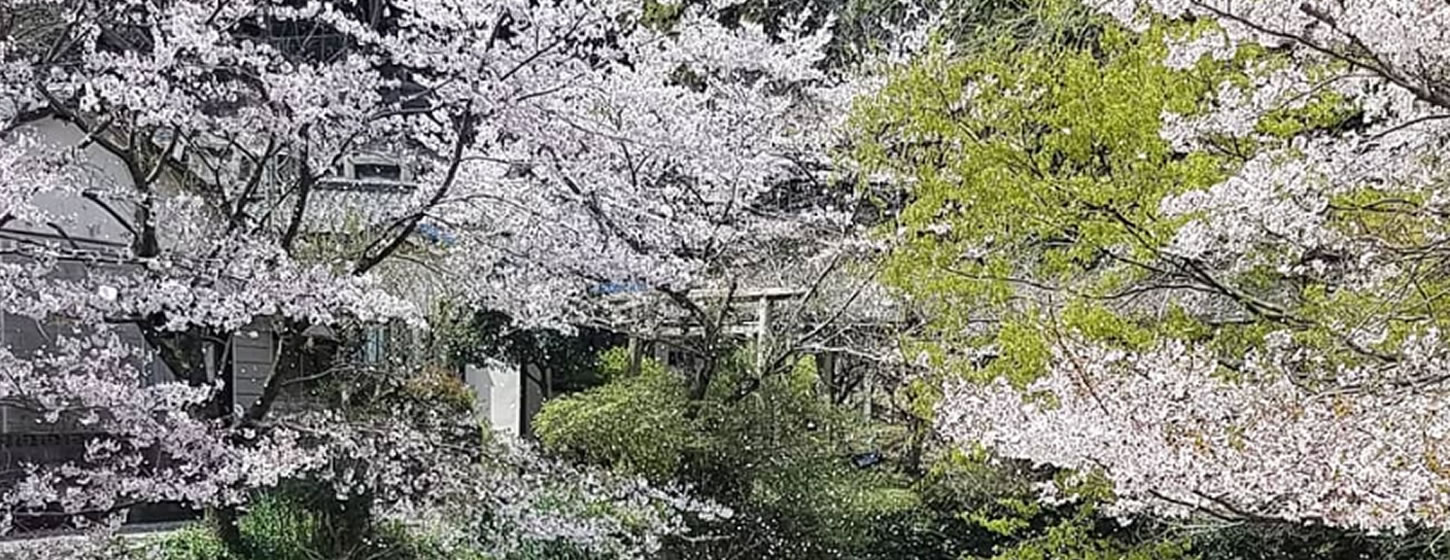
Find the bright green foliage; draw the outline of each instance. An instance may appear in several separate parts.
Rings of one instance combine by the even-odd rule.
[[[1094,302],[1079,300],[1071,302],[1063,311],[1060,318],[1064,326],[1090,338],[1114,345],[1139,350],[1145,349],[1152,343],[1154,335],[1151,331],[1126,319],[1107,307]]]
[[[144,546],[145,550],[153,553],[157,560],[228,560],[227,551],[222,542],[204,525],[192,525],[160,538]]]
[[[641,23],[655,29],[667,30],[675,24],[683,13],[684,4],[673,2],[661,2],[657,0],[644,0],[643,5],[643,12],[641,16]]]
[[[1021,386],[1040,374],[1051,359],[1049,348],[1065,332],[1129,349],[1144,349],[1161,336],[1200,337],[1209,334],[1186,315],[1169,316],[1172,305],[1153,309],[1153,315],[1124,310],[1117,302],[1138,292],[1157,258],[1186,218],[1167,219],[1158,212],[1162,199],[1219,183],[1239,160],[1233,151],[1255,147],[1225,145],[1221,152],[1176,153],[1160,135],[1163,113],[1195,114],[1205,109],[1222,81],[1242,78],[1246,65],[1270,60],[1268,54],[1246,50],[1228,64],[1204,59],[1188,71],[1164,68],[1165,37],[1204,32],[1204,24],[1157,27],[1139,36],[1098,19],[1070,19],[1076,27],[1055,41],[1025,43],[1008,36],[968,57],[938,48],[899,71],[877,98],[859,104],[853,122],[859,135],[853,155],[870,170],[907,184],[908,204],[884,235],[893,236],[899,247],[882,277],[887,283],[912,294],[934,320],[922,344],[937,362],[979,378],[1004,377]],[[1342,104],[1330,97],[1283,114],[1270,126],[1289,132],[1343,118]],[[1044,0],[1031,4],[1041,21],[1061,20],[1078,8],[1075,2]],[[985,367],[960,349],[993,345],[996,356]]]
[[[992,532],[1007,537],[1011,537],[1031,526],[1029,518],[1039,513],[1041,509],[1035,502],[1031,502],[1016,498],[998,498],[991,506],[1007,509],[1010,515],[1003,516],[993,516],[989,513],[990,507],[986,507],[966,515],[968,519]]]
[[[1158,25],[1139,35],[1098,18],[1077,28],[1053,41],[1024,42],[1009,35],[969,55],[938,48],[898,71],[878,97],[858,104],[853,123],[859,138],[851,154],[869,170],[905,186],[908,201],[895,222],[879,231],[899,248],[882,278],[920,302],[934,323],[919,345],[940,365],[982,378],[1004,377],[1021,386],[1041,372],[1057,339],[1070,336],[1137,351],[1170,336],[1213,347],[1229,371],[1273,331],[1289,330],[1295,343],[1323,358],[1325,370],[1388,361],[1405,338],[1450,325],[1439,299],[1450,289],[1450,280],[1432,261],[1417,259],[1384,263],[1387,279],[1361,285],[1345,281],[1353,256],[1325,247],[1308,254],[1270,237],[1249,249],[1232,271],[1210,263],[1214,257],[1190,258],[1163,251],[1193,214],[1169,217],[1160,210],[1166,198],[1216,185],[1257,154],[1285,148],[1293,138],[1361,125],[1356,102],[1323,87],[1307,95],[1303,102],[1270,111],[1256,122],[1257,138],[1206,138],[1203,148],[1181,151],[1162,137],[1165,113],[1193,116],[1212,109],[1221,84],[1251,92],[1256,79],[1294,62],[1262,48],[1244,47],[1227,63],[1205,57],[1188,70],[1171,70],[1160,63],[1167,51],[1163,39],[1219,32],[1210,21]],[[1450,231],[1428,202],[1430,192],[1412,186],[1368,185],[1339,188],[1323,215],[1328,227],[1348,239],[1372,240],[1404,255],[1426,250]],[[1041,0],[1031,4],[1043,22],[1059,20],[1077,4],[1066,0]],[[1361,329],[1388,333],[1369,347],[1357,347],[1346,334]],[[994,346],[995,359],[985,362],[963,349]],[[1343,68],[1327,64],[1302,70],[1327,76]],[[1295,270],[1305,262],[1325,267],[1321,272]],[[1185,309],[1183,300],[1199,295],[1198,309]]]
[[[1152,542],[1142,545],[1121,545],[1118,540],[1102,538],[1100,534],[1093,531],[1091,518],[1080,517],[1066,521],[1049,528],[1040,536],[1017,544],[992,557],[992,560],[1053,560],[1070,558],[1076,560],[1184,560],[1192,558],[1189,544],[1173,541]]]
[[[812,558],[846,558],[868,546],[877,519],[917,507],[920,503],[908,480],[883,466],[863,469],[852,464],[853,454],[873,450],[873,427],[859,419],[859,412],[840,409],[817,395],[818,382],[812,360],[801,359],[789,373],[764,378],[759,388],[742,398],[731,397],[748,370],[739,358],[720,371],[703,401],[687,401],[684,377],[646,358],[637,372],[629,373],[627,355],[619,349],[601,355],[601,377],[611,380],[601,387],[549,402],[536,418],[535,430],[547,449],[657,480],[684,482],[737,511],[732,520],[700,529],[704,532],[729,534],[731,538],[679,545],[689,558],[709,558],[747,549],[749,557]]]
[[[884,276],[889,283],[920,297],[937,321],[934,341],[950,346],[974,343],[964,337],[974,310],[989,309],[1005,322],[995,337],[1004,354],[991,373],[1021,382],[1034,376],[1045,364],[1049,335],[1039,314],[1052,298],[1081,300],[1054,319],[1088,335],[1132,347],[1147,345],[1155,334],[1093,301],[1117,292],[1141,276],[1141,269],[1113,260],[1145,260],[1170,240],[1178,223],[1158,216],[1159,201],[1167,196],[1210,185],[1224,177],[1222,160],[1205,154],[1176,155],[1159,135],[1162,112],[1191,113],[1198,109],[1224,71],[1204,64],[1187,72],[1170,71],[1157,63],[1165,54],[1162,30],[1139,36],[1104,25],[1084,44],[1031,46],[1007,40],[968,58],[941,51],[930,53],[895,76],[879,98],[862,104],[853,121],[862,136],[854,154],[870,168],[910,181],[910,202],[894,225],[901,247]],[[1066,9],[1050,2],[1038,7],[1047,12]]]
[[[1005,321],[996,333],[994,344],[1002,355],[1001,359],[994,360],[983,369],[981,379],[985,380],[998,377],[1004,377],[1020,387],[1026,385],[1036,373],[1046,368],[1051,358],[1049,345],[1042,325],[1031,317],[1022,317]]]
[[[533,422],[533,429],[547,448],[597,464],[608,465],[620,472],[647,476],[657,480],[667,478],[678,470],[685,450],[695,445],[694,433],[683,420],[687,403],[684,387],[675,376],[653,361],[644,360],[639,372],[628,372],[628,351],[617,349],[602,354],[599,361],[600,376],[612,381],[608,384],[567,398],[551,401],[538,413]]]
[[[852,154],[872,178],[885,177],[905,191],[905,207],[880,233],[898,247],[882,278],[923,306],[932,325],[910,348],[924,352],[934,369],[978,381],[1001,378],[1023,388],[1053,363],[1052,348],[1067,336],[1125,350],[1145,350],[1166,337],[1191,341],[1216,350],[1226,378],[1270,333],[1286,330],[1331,372],[1335,365],[1380,360],[1407,337],[1448,322],[1439,298],[1450,290],[1444,271],[1418,261],[1406,264],[1386,283],[1362,290],[1335,276],[1336,265],[1362,256],[1345,254],[1307,255],[1328,263],[1328,273],[1286,273],[1285,245],[1273,239],[1251,247],[1243,263],[1258,259],[1269,264],[1222,270],[1207,264],[1219,255],[1191,258],[1163,251],[1191,216],[1168,217],[1160,210],[1166,198],[1216,185],[1265,148],[1282,148],[1294,137],[1357,126],[1355,102],[1323,88],[1301,105],[1271,112],[1257,122],[1258,139],[1208,138],[1205,148],[1183,151],[1162,138],[1165,112],[1192,116],[1211,108],[1221,84],[1250,89],[1253,76],[1289,62],[1276,53],[1246,46],[1227,62],[1204,59],[1185,71],[1164,68],[1165,38],[1215,31],[1209,21],[1158,25],[1139,35],[1097,19],[1049,41],[1024,41],[1011,36],[969,54],[938,48],[897,71],[879,97],[858,103],[852,123],[858,136]],[[995,536],[997,545],[971,557],[1011,559],[1084,558],[1262,558],[1376,557],[1399,541],[1306,529],[1303,539],[1253,524],[1205,535],[1153,534],[1163,528],[1146,519],[1125,530],[1108,527],[1093,505],[1111,499],[1111,488],[1093,477],[1075,489],[1085,500],[1057,511],[1037,505],[1019,484],[1051,474],[1018,473],[984,494],[953,486],[962,496],[960,518]],[[1338,195],[1322,215],[1348,238],[1377,240],[1397,250],[1420,251],[1446,234],[1446,220],[1426,203],[1429,194],[1381,184]],[[1385,324],[1388,335],[1365,350],[1345,343],[1345,326]],[[930,421],[931,388],[910,386],[912,415]],[[1076,2],[1028,2],[1044,22],[1075,9]],[[942,472],[973,472],[966,454],[941,460]],[[1182,294],[1211,294],[1214,304],[1191,303]],[[1278,532],[1272,543],[1260,548],[1252,540]]]

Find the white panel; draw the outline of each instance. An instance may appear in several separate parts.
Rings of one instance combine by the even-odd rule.
[[[478,413],[496,430],[515,436],[519,436],[520,402],[520,380],[517,366],[506,362],[491,359],[481,365],[469,364],[465,366],[465,381],[474,391],[477,398]]]
[[[495,428],[516,436],[520,436],[520,411],[521,397],[520,376],[516,365],[503,362],[497,362],[488,370],[493,386],[491,397],[490,422]]]
[[[492,407],[492,383],[486,371],[482,368],[473,364],[465,364],[464,369],[464,382],[475,393],[475,414],[480,418],[490,418],[490,411]]]

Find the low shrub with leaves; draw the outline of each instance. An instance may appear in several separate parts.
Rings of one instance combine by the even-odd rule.
[[[737,554],[765,558],[863,558],[879,535],[880,521],[921,507],[909,479],[887,465],[859,466],[851,461],[891,436],[853,412],[821,399],[813,359],[801,359],[786,374],[764,378],[759,389],[741,399],[731,395],[747,371],[742,356],[728,362],[702,400],[690,401],[682,375],[646,358],[632,371],[626,351],[617,348],[600,355],[600,377],[609,381],[600,387],[547,403],[533,425],[547,451],[608,467],[620,473],[647,477],[653,481],[682,483],[731,508],[736,516],[697,524],[693,536],[675,540],[669,552],[687,558],[719,558]]]

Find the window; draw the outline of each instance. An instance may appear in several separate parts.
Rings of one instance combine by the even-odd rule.
[[[317,186],[320,190],[337,190],[379,192],[405,192],[413,190],[413,186],[407,182],[412,178],[403,164],[386,157],[370,155],[353,156],[338,166],[335,176],[322,179]]]
[[[381,364],[385,358],[388,345],[388,334],[384,325],[368,325],[363,329],[362,354],[361,359],[363,363],[374,365]]]
[[[402,179],[402,170],[401,166],[397,164],[379,163],[358,163],[354,165],[354,179],[362,181],[373,180],[398,181]]]

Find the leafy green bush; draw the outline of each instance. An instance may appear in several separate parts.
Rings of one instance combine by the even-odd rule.
[[[640,475],[656,480],[668,479],[678,470],[686,449],[696,444],[694,431],[685,417],[687,402],[685,388],[681,380],[654,361],[644,360],[638,372],[629,372],[629,354],[621,348],[602,353],[599,359],[600,376],[611,381],[605,385],[570,397],[551,401],[538,413],[533,422],[533,429],[547,449],[591,463],[608,466],[621,473]]]
[[[372,558],[406,560],[492,560],[470,550],[445,547],[430,535],[417,533],[400,522],[385,521],[374,525],[372,539]]]
[[[748,375],[743,356],[725,363],[702,401],[690,402],[684,377],[649,359],[643,360],[637,371],[630,371],[627,352],[619,348],[600,355],[600,376],[610,381],[600,387],[547,403],[535,420],[534,429],[548,450],[658,482],[683,482],[738,513],[732,520],[703,524],[697,529],[713,536],[675,551],[693,558],[712,558],[745,546],[751,557],[828,558],[851,557],[865,548],[877,519],[917,507],[920,502],[907,479],[886,469],[863,469],[852,465],[851,455],[871,448],[874,428],[854,411],[844,410],[819,397],[813,359],[801,359],[789,373],[762,378],[760,388],[741,398],[732,394]]]
[[[190,525],[178,531],[167,534],[143,545],[143,551],[150,554],[137,555],[150,560],[229,560],[225,547],[207,525]]]
[[[309,560],[324,556],[325,550],[320,546],[322,522],[319,515],[307,507],[307,503],[296,494],[285,492],[276,492],[264,496],[254,502],[247,513],[240,521],[240,526],[246,548],[253,557],[280,560]]]
[[[784,557],[807,558],[857,557],[869,544],[869,536],[878,519],[917,507],[920,503],[907,478],[889,468],[859,468],[850,461],[854,454],[874,450],[884,437],[881,427],[860,417],[859,412],[835,406],[817,394],[818,381],[813,359],[801,359],[787,373],[762,379],[760,388],[739,401],[732,401],[731,394],[749,370],[737,365],[721,372],[701,408],[700,421],[705,431],[702,446],[695,450],[692,460],[707,467],[715,476],[696,481],[701,487],[735,487],[740,493],[740,509],[771,524],[779,542],[773,545]]]
[[[363,559],[413,560],[492,560],[443,550],[425,535],[416,534],[400,523],[375,520],[366,512],[345,512],[319,487],[298,483],[293,483],[261,496],[252,502],[239,523],[246,554],[241,560],[340,560]],[[238,560],[230,556],[212,524],[203,523],[189,526],[145,543],[132,555],[139,559],[152,560]]]

